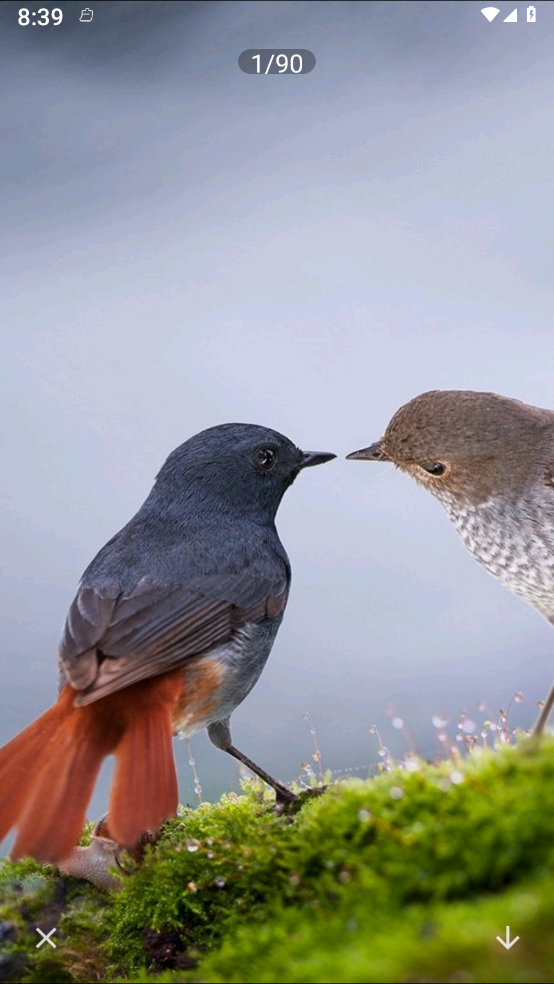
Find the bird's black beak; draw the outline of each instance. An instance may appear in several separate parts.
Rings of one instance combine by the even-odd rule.
[[[337,457],[335,454],[323,452],[302,452],[302,456],[300,462],[300,467],[301,469],[325,463]]]
[[[382,461],[390,461],[390,459],[383,450],[381,441],[378,441],[366,448],[355,451],[346,456],[347,460],[359,460]]]

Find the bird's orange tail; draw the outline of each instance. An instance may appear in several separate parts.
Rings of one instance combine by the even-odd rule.
[[[161,821],[175,813],[177,805],[177,788],[172,743],[172,709],[182,690],[182,674],[173,673],[140,682],[83,707],[74,707],[75,691],[69,686],[64,687],[56,704],[0,750],[0,840],[16,825],[18,834],[11,856],[17,858],[28,855],[43,861],[58,862],[68,855],[80,837],[87,808],[101,764],[107,755],[114,753],[117,761],[110,799],[109,825],[112,836],[121,846],[132,847],[144,831],[157,829]]]

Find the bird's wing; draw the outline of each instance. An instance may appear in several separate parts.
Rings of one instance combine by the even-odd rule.
[[[122,595],[115,585],[100,589],[82,586],[72,604],[67,617],[59,650],[60,663],[65,677],[80,693],[76,703],[84,705],[138,681],[176,669],[190,658],[229,642],[235,631],[243,625],[277,616],[284,611],[288,593],[287,577],[284,570],[282,579],[276,580],[251,572],[193,578],[185,585],[164,586],[147,577],[142,578],[129,593]]]

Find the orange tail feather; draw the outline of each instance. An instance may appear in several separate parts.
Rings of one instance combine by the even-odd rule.
[[[111,753],[116,753],[117,764],[110,800],[110,828],[115,839],[123,846],[133,846],[144,830],[156,830],[162,820],[174,814],[177,806],[177,785],[173,758],[171,716],[173,706],[182,689],[182,674],[174,673],[140,682],[84,707],[74,707],[75,692],[69,685],[63,689],[56,704],[0,750],[0,841],[14,825],[19,831],[11,856],[15,858],[29,855],[43,861],[58,862],[68,855],[80,836],[87,808],[102,761]]]
[[[132,712],[127,715],[125,730],[116,750],[116,768],[109,801],[109,826],[112,837],[117,843],[130,847],[136,843],[144,831],[156,831],[163,820],[176,814],[178,802],[178,791],[173,750],[172,710],[182,691],[183,680],[182,673],[168,675],[159,681],[156,693],[152,692],[151,681],[145,681],[143,692],[137,693]],[[128,703],[125,710],[130,711]]]

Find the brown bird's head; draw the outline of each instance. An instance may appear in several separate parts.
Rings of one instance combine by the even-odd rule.
[[[469,504],[477,504],[497,495],[519,490],[536,481],[552,481],[548,468],[554,460],[554,414],[493,393],[468,391],[446,391],[434,390],[422,394],[400,408],[392,418],[382,438],[368,447],[347,455],[350,460],[389,461],[410,475],[440,500],[462,500]]]

